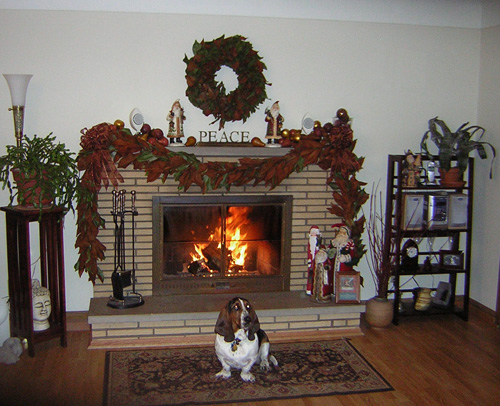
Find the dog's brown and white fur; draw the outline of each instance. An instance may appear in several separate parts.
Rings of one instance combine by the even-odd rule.
[[[260,328],[260,324],[257,316],[249,301],[243,298],[235,297],[226,304],[220,313],[215,328],[216,337],[215,344],[215,350],[218,358],[222,365],[222,370],[216,374],[216,378],[221,378],[228,379],[231,375],[231,368],[241,370],[241,377],[244,381],[251,382],[255,382],[255,377],[250,371],[252,367],[255,363],[260,363],[260,368],[267,371],[271,368],[269,362],[270,360],[274,366],[278,365],[276,358],[269,353],[270,347],[268,338],[265,332]]]

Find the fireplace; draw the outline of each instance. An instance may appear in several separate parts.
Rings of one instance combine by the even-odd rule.
[[[304,295],[307,279],[307,250],[308,234],[312,225],[319,226],[324,238],[329,238],[331,224],[341,221],[328,213],[333,192],[326,182],[328,174],[317,166],[311,165],[299,173],[295,173],[271,191],[263,185],[246,185],[225,190],[210,191],[205,194],[193,187],[186,191],[180,189],[174,178],[149,182],[142,172],[130,168],[119,171],[125,179],[124,188],[137,191],[136,246],[136,265],[137,289],[145,298],[144,306],[118,313],[107,305],[112,291],[111,276],[114,269],[113,256],[114,232],[110,226],[100,232],[101,241],[108,249],[106,258],[99,264],[104,276],[104,282],[95,284],[89,312],[92,335],[90,348],[145,347],[171,345],[213,344],[213,325],[221,306],[235,294],[245,295],[257,306],[261,323],[273,342],[281,338],[312,337],[317,340],[322,334],[325,339],[349,336],[360,333],[360,313],[364,311],[364,305],[314,304]],[[283,275],[261,276],[261,283],[247,289],[249,293],[227,284],[241,283],[257,277],[251,276],[238,278],[204,277],[195,276],[187,277],[193,285],[209,282],[205,290],[215,294],[195,294],[184,296],[175,292],[195,292],[192,288],[186,288],[185,282],[180,276],[162,280],[162,269],[158,254],[164,250],[163,243],[158,237],[164,221],[158,207],[160,203],[173,203],[179,207],[190,205],[236,204],[245,205],[239,198],[243,196],[268,196],[257,201],[248,200],[249,204],[277,204],[282,206],[282,251],[280,257],[280,271]],[[242,157],[262,158],[286,153],[286,148],[241,148],[185,147],[186,154],[194,151],[204,162],[216,160],[230,160]],[[99,197],[99,209],[108,224],[112,224],[110,192],[102,188]],[[272,278],[275,291],[269,292]],[[153,214],[153,197],[155,208]]]
[[[193,196],[187,197],[153,196],[153,294],[158,295],[202,294],[288,291],[290,287],[290,250],[291,242],[292,196],[288,195],[272,196],[264,195],[232,196]]]

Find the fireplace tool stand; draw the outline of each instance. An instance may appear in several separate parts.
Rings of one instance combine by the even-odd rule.
[[[118,191],[113,190],[112,212],[115,228],[114,237],[114,270],[111,277],[112,281],[113,293],[107,304],[110,307],[120,309],[132,308],[143,305],[144,301],[142,295],[136,292],[135,287],[136,282],[135,271],[135,218],[138,214],[136,207],[136,191],[131,191],[131,210],[126,210],[125,206],[126,194],[125,190]],[[126,219],[127,215],[131,216],[131,236],[132,242],[131,269],[127,271],[127,257],[125,253],[126,239]],[[132,290],[127,292],[124,296],[124,289],[132,285]]]

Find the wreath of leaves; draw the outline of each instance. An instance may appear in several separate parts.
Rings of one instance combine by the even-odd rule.
[[[202,110],[205,116],[213,115],[215,119],[211,124],[219,121],[219,129],[223,128],[227,121],[245,121],[267,97],[266,90],[267,81],[263,73],[266,68],[259,55],[253,48],[251,43],[244,37],[237,35],[226,38],[222,36],[212,41],[195,42],[192,48],[194,54],[192,58],[184,57],[184,61],[187,65],[186,70],[186,79],[188,87],[186,91],[186,95],[192,104]],[[232,69],[238,77],[238,87],[227,94],[224,84],[215,80],[216,73],[223,65]]]
[[[232,185],[239,186],[252,183],[256,185],[262,183],[272,190],[294,172],[300,172],[308,165],[315,164],[329,173],[327,183],[333,190],[332,196],[334,201],[329,209],[330,213],[342,219],[350,227],[355,246],[353,265],[357,264],[366,251],[361,239],[365,222],[364,216],[357,218],[362,205],[367,201],[368,195],[364,189],[365,183],[356,180],[356,174],[362,167],[364,159],[356,156],[353,151],[356,143],[351,128],[348,124],[337,121],[332,130],[318,138],[310,136],[305,137],[284,156],[265,159],[242,158],[237,162],[200,162],[194,154],[172,151],[157,142],[150,143],[135,136],[127,129],[104,123],[82,130],[81,145],[82,149],[78,156],[78,168],[83,171],[77,208],[77,237],[75,246],[80,254],[75,267],[80,276],[87,272],[90,282],[95,283],[97,279],[104,280],[104,275],[97,263],[105,258],[106,247],[98,240],[98,231],[106,226],[104,220],[98,213],[98,196],[102,186],[117,188],[123,179],[117,168],[126,168],[133,164],[133,169],[145,171],[148,183],[161,179],[164,183],[170,175],[178,182],[180,190],[187,190],[193,185],[199,186],[203,192],[224,188],[228,191]]]

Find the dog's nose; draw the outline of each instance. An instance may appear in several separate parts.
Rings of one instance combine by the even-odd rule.
[[[245,324],[249,324],[251,322],[251,318],[249,316],[245,316],[244,319],[243,318]]]

